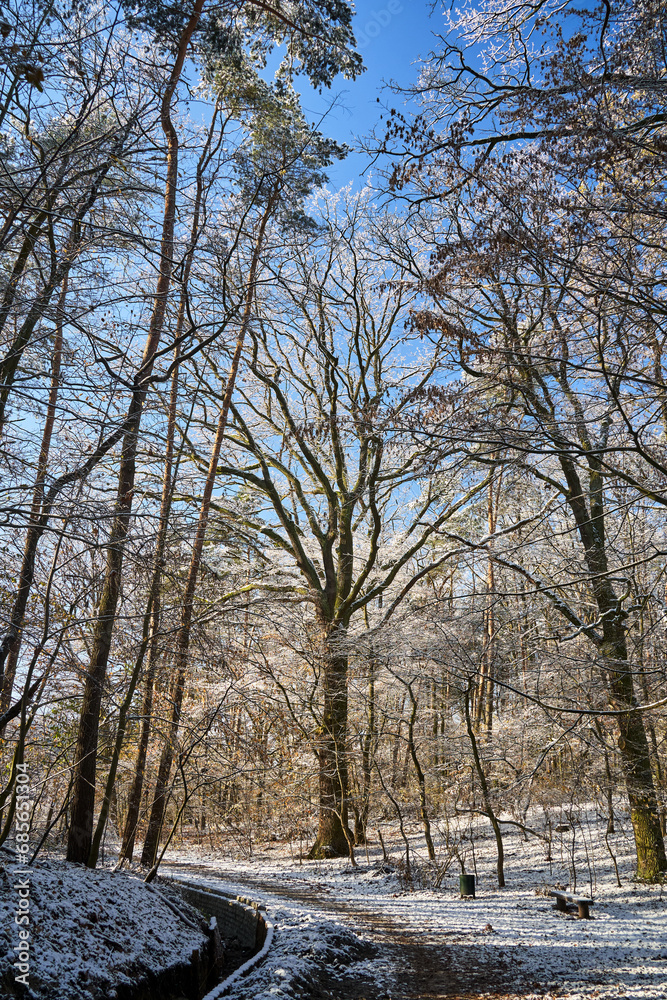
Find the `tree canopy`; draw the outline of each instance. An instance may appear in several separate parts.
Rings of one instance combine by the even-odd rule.
[[[308,842],[311,857],[355,856],[375,815],[412,816],[423,828],[431,873],[462,850],[448,831],[450,817],[481,816],[491,825],[499,885],[504,884],[503,828],[509,822],[534,835],[527,811],[541,808],[548,842],[554,808],[603,810],[611,834],[627,812],[641,879],[663,878],[667,816],[665,625],[667,422],[665,375],[665,9],[659,1],[504,5],[488,0],[440,12],[434,46],[410,88],[391,94],[395,109],[364,142],[378,171],[365,185],[331,192],[326,171],[349,152],[298,91],[360,76],[352,4],[328,0],[63,5],[57,0],[5,5],[0,22],[0,460],[3,464],[0,671],[0,843],[12,837],[18,771],[28,760],[36,791],[31,823],[37,852],[46,845],[94,868],[107,841],[129,865],[137,844],[149,880],[175,837],[251,842],[259,829]]]

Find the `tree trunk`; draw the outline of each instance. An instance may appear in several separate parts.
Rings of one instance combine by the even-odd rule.
[[[106,826],[113,795],[115,794],[115,781],[127,723],[127,718],[142,669],[145,654],[150,642],[150,626],[152,618],[153,602],[153,593],[150,593],[144,620],[142,640],[125,696],[120,707],[115,741],[111,757],[105,790],[93,839],[88,863],[89,867],[95,867],[97,863],[100,847]]]
[[[575,519],[584,550],[602,626],[602,641],[599,646],[603,674],[612,708],[625,713],[618,716],[619,739],[618,743],[629,802],[637,856],[637,877],[652,882],[667,868],[667,863],[644,723],[640,713],[632,711],[636,705],[633,677],[628,660],[626,625],[627,615],[615,593],[610,579],[605,546],[604,495],[604,480],[600,473],[600,459],[595,455],[589,456],[590,482],[589,488],[590,510],[584,500],[584,494],[576,467],[567,454],[561,454],[559,459],[569,487],[568,502]]]
[[[494,832],[497,848],[497,873],[498,887],[505,888],[504,867],[504,849],[501,830],[489,794],[488,785],[479,752],[470,712],[470,688],[465,691],[464,706],[466,726],[472,749],[475,769],[479,779],[486,813]]]
[[[661,826],[658,803],[653,780],[648,742],[641,713],[631,711],[618,716],[618,743],[630,807],[630,815],[634,833],[637,859],[637,877],[643,880],[654,881],[667,869],[667,860]],[[628,664],[625,636],[621,634],[603,644],[601,649],[612,703],[615,709],[631,708],[636,704],[633,688],[633,679]],[[605,629],[608,633],[614,627],[611,622]]]
[[[58,397],[62,356],[64,314],[68,283],[66,274],[63,281],[57,307],[55,332],[51,371],[51,383],[30,514],[30,521],[26,538],[22,563],[19,575],[18,586],[11,614],[9,627],[0,647],[0,715],[7,711],[11,702],[12,690],[21,643],[21,631],[34,576],[34,567],[38,545],[49,511],[45,511],[45,483]]]
[[[128,808],[119,859],[131,861],[139,816],[152,718],[153,688],[159,654],[158,635],[160,624],[160,590],[170,511],[172,502],[175,473],[173,467],[175,430],[177,411],[179,368],[176,364],[172,376],[159,528],[155,547],[150,599],[151,616],[149,658],[149,664],[144,683],[144,695],[142,709],[142,724],[133,782],[128,803]],[[181,325],[184,312],[184,298],[182,298],[179,319]],[[179,349],[177,345],[174,358],[178,361]]]
[[[477,690],[475,717],[476,731],[482,728],[487,739],[491,739],[493,723],[494,678],[496,651],[495,624],[495,570],[493,558],[489,553],[486,574],[486,600],[484,612],[484,645],[480,675]],[[502,483],[502,470],[496,478],[495,472],[488,484],[487,495],[487,527],[490,536],[496,529],[499,500],[498,494]]]
[[[100,708],[118,600],[125,545],[131,515],[138,441],[142,414],[154,361],[163,328],[174,260],[174,233],[178,176],[178,137],[171,120],[171,102],[182,71],[190,40],[197,26],[205,0],[196,0],[195,7],[179,41],[178,51],[161,107],[162,126],[168,142],[167,172],[159,273],[153,310],[141,367],[135,378],[120,462],[117,498],[108,549],[105,581],[95,624],[90,662],[86,678],[75,757],[75,776],[67,854],[67,861],[87,863],[91,853],[93,829],[96,770]]]
[[[152,722],[152,711],[155,677],[158,659],[156,643],[152,643],[148,669],[144,682],[144,694],[142,708],[142,723],[139,743],[132,786],[128,800],[128,807],[119,856],[119,860],[132,861],[137,828],[139,819],[145,774],[147,754]]]
[[[348,856],[352,835],[348,828],[348,804],[349,798],[347,756],[347,681],[348,661],[347,654],[340,649],[341,630],[328,626],[324,638],[324,651],[322,667],[323,699],[323,714],[318,736],[317,754],[319,765],[319,821],[317,837],[309,853],[310,858],[324,858]]]
[[[185,322],[188,284],[199,233],[200,218],[204,193],[204,170],[209,159],[217,115],[217,106],[197,166],[196,192],[189,244],[181,284],[181,295],[175,333],[174,366],[172,374],[158,536],[156,542],[151,589],[152,608],[149,665],[145,681],[142,711],[142,725],[132,788],[130,794],[119,859],[131,861],[139,816],[149,738],[150,736],[154,681],[159,653],[157,635],[160,625],[160,588],[174,484],[180,459],[180,453],[174,468],[174,445],[178,398],[180,342]]]
[[[636,705],[633,677],[629,663],[624,622],[625,616],[614,594],[610,581],[606,577],[593,582],[603,622],[603,641],[600,647],[603,675],[606,681],[612,707],[616,710],[630,710],[618,716],[618,744],[630,808],[630,815],[634,833],[637,859],[637,878],[654,882],[662,872],[667,871],[667,861],[660,820],[658,803],[654,785],[648,741],[641,713],[631,711]]]
[[[151,815],[142,853],[142,865],[154,866],[166,805],[166,793],[179,728],[188,657],[194,598],[210,511],[210,507],[220,454],[245,339],[250,324],[259,264],[267,225],[279,197],[280,187],[276,184],[267,202],[260,222],[249,273],[242,319],[228,376],[226,382],[215,438],[213,443],[183,600],[180,625],[175,640],[175,690],[169,737],[162,751]]]
[[[172,692],[172,710],[168,737],[162,749],[147,831],[144,841],[141,859],[142,866],[152,868],[155,862],[168,798],[169,782],[178,736],[185,682],[185,670],[177,672]]]
[[[359,807],[355,812],[355,827],[354,840],[356,845],[366,843],[373,761],[377,744],[377,732],[375,694],[375,681],[377,670],[377,657],[375,651],[371,648],[369,655],[368,703],[367,724],[367,730],[363,737],[361,766],[362,778]]]
[[[407,688],[411,703],[411,712],[408,724],[408,747],[418,781],[420,805],[420,817],[422,822],[429,859],[435,862],[436,856],[431,834],[430,819],[428,814],[425,777],[417,755],[414,737],[414,728],[417,712],[417,701],[412,688],[412,684],[408,683]]]
[[[594,724],[602,749],[605,768],[606,785],[604,789],[604,793],[607,805],[607,824],[606,833],[610,834],[615,832],[615,819],[613,805],[613,783],[608,751],[605,740],[605,734],[599,720],[595,719]]]

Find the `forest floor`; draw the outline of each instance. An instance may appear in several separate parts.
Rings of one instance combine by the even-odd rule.
[[[396,832],[383,828],[389,863],[376,841],[358,851],[356,869],[346,860],[315,862],[295,857],[293,846],[275,843],[259,845],[250,858],[225,858],[201,844],[168,856],[161,872],[216,885],[263,901],[277,929],[268,958],[223,994],[230,1000],[273,1000],[296,997],[312,1000],[398,1000],[541,998],[667,1000],[667,893],[662,885],[645,885],[636,881],[631,840],[624,829],[608,838],[617,860],[620,886],[604,838],[604,828],[590,823],[555,835],[550,862],[544,841],[532,836],[527,842],[516,832],[506,834],[505,889],[498,889],[495,874],[495,843],[489,829],[479,826],[474,840],[477,892],[475,900],[459,898],[459,863],[450,864],[437,890],[424,886],[434,871],[428,866],[422,837],[416,827],[409,830],[414,884],[406,879],[404,846]],[[573,863],[577,894],[594,898],[590,921],[555,911],[549,888],[572,888]]]
[[[356,868],[346,859],[314,862],[300,857],[298,845],[273,841],[245,845],[237,829],[224,838],[230,850],[203,841],[167,854],[161,876],[178,875],[262,901],[276,930],[268,956],[225,991],[223,1000],[431,1000],[448,997],[463,1000],[594,1000],[667,1000],[667,892],[662,885],[646,885],[635,881],[633,844],[623,817],[608,840],[618,866],[620,884],[605,840],[603,823],[594,816],[553,835],[550,861],[545,841],[533,835],[526,842],[514,828],[504,836],[506,887],[499,890],[495,876],[495,844],[490,828],[479,822],[472,843],[461,830],[456,843],[470,871],[477,870],[476,899],[459,898],[459,864],[448,849],[452,833],[433,827],[440,865],[429,865],[420,828],[408,826],[412,882],[407,878],[404,843],[392,824],[383,823],[384,857],[375,829],[367,848],[358,849]],[[69,866],[53,855],[33,865],[30,877],[30,990],[24,995],[61,1000],[89,1000],[114,997],[114,986],[136,982],[145,971],[163,969],[185,959],[204,940],[193,911],[165,901],[163,887],[145,887],[139,874]],[[13,918],[17,903],[11,859],[6,852],[0,865],[0,980],[10,986],[16,929]],[[595,898],[591,921],[556,912],[548,889],[571,887],[575,875],[577,893]],[[538,816],[527,821],[540,830]],[[107,852],[107,866],[116,860]]]

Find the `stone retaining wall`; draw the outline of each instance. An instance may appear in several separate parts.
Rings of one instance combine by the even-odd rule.
[[[236,896],[218,888],[206,886],[179,878],[171,878],[172,883],[186,901],[209,917],[215,917],[222,941],[236,942],[240,948],[256,951],[261,949],[266,938],[266,922],[258,904],[242,896]]]

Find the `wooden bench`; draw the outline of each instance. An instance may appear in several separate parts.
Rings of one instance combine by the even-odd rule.
[[[567,912],[567,903],[575,904],[578,909],[578,916],[582,919],[590,919],[589,907],[595,904],[593,899],[575,896],[566,892],[554,890],[550,890],[549,896],[556,898],[556,909],[561,912]]]

